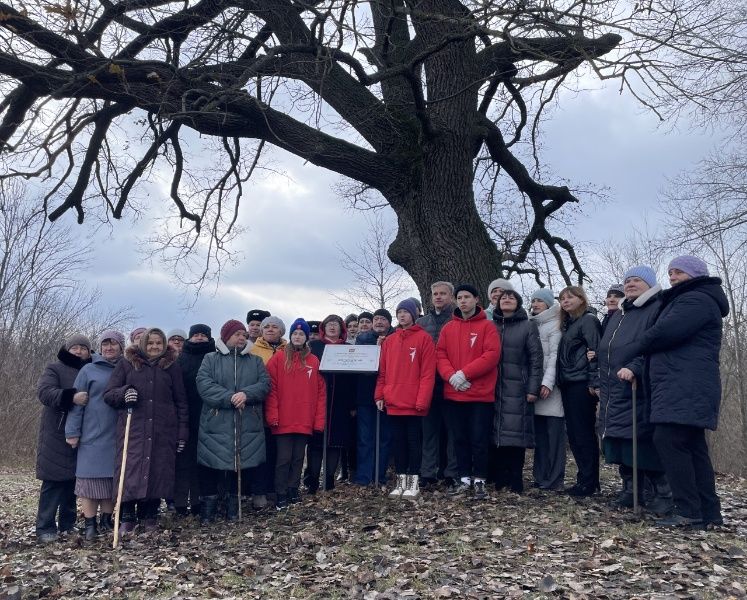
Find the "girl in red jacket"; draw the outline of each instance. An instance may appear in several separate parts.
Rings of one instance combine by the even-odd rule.
[[[290,342],[282,352],[275,353],[266,365],[272,384],[265,406],[266,422],[275,436],[277,447],[277,456],[275,472],[276,508],[280,510],[299,501],[298,491],[307,442],[313,432],[323,432],[326,412],[326,389],[324,380],[319,371],[319,361],[310,351],[307,343],[310,335],[309,324],[300,317],[290,327]]]
[[[429,410],[434,386],[436,366],[435,347],[431,337],[419,326],[414,324],[418,314],[417,305],[408,298],[398,305],[396,315],[400,328],[386,339],[382,346],[377,383],[374,396],[378,410],[386,410],[389,419],[397,479],[397,485],[389,495],[393,497],[416,498],[419,494],[419,477],[422,455],[422,420]]]

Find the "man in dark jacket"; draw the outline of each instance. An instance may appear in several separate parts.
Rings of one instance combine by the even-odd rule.
[[[715,489],[715,478],[705,438],[705,429],[715,430],[717,426],[721,394],[719,359],[722,335],[722,319],[728,315],[729,307],[719,278],[709,277],[707,265],[699,258],[692,256],[680,256],[671,261],[668,270],[671,288],[662,293],[662,308],[654,325],[639,339],[638,348],[649,357],[651,394],[651,423],[655,424],[654,443],[663,461],[675,504],[673,516],[656,522],[662,526],[706,527],[723,523],[719,498]]]
[[[620,284],[615,284],[610,287],[607,293],[605,300],[605,307],[607,310],[602,320],[602,332],[604,333],[612,317],[618,312],[620,303],[622,302],[625,297],[624,290],[624,286]]]
[[[192,514],[200,515],[200,497],[197,461],[197,449],[200,418],[203,402],[197,390],[196,378],[205,354],[216,352],[215,342],[211,336],[211,328],[204,324],[195,324],[190,327],[188,337],[183,346],[177,361],[181,369],[187,400],[189,416],[189,438],[183,452],[177,454],[176,463],[174,502],[177,515],[186,516],[188,512],[188,504],[190,504]]]
[[[43,406],[38,439],[36,475],[42,482],[36,524],[37,539],[44,544],[57,540],[57,531],[65,532],[73,529],[76,518],[76,498],[74,492],[77,451],[65,442],[65,423],[67,415],[73,405],[76,390],[73,386],[77,373],[86,364],[91,362],[90,354],[91,342],[83,335],[73,335],[58,352],[58,361],[47,366],[38,383],[38,397]],[[76,401],[82,404],[87,403],[87,398]]]
[[[389,425],[386,413],[377,410],[374,399],[374,395],[377,379],[377,374],[358,374],[356,399],[357,409],[357,465],[354,483],[365,486],[370,484],[374,480],[375,471],[376,418],[379,414],[379,485],[386,485],[386,474],[389,458],[390,432]],[[386,337],[396,331],[391,327],[392,315],[384,308],[376,310],[372,317],[373,324],[371,330],[359,334],[356,340],[356,345],[381,345]]]
[[[435,483],[442,467],[442,447],[446,447],[446,456],[443,471],[443,477],[454,480],[458,476],[457,462],[452,439],[447,436],[443,412],[444,394],[444,382],[437,373],[429,412],[423,419],[423,443],[420,486],[424,488]],[[426,315],[418,319],[416,324],[421,326],[437,344],[442,327],[451,320],[455,308],[454,299],[454,287],[451,282],[439,281],[431,284],[431,309]]]

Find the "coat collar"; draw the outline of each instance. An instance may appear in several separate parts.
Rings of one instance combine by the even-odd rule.
[[[635,301],[632,302],[632,307],[639,308],[647,304],[649,301],[658,296],[662,289],[660,285],[656,284],[638,297]],[[621,314],[625,314],[626,310],[625,304],[628,302],[625,300],[619,303],[619,309]],[[630,303],[628,306],[628,310],[630,310]]]
[[[79,370],[85,365],[91,362],[91,358],[84,360],[66,350],[64,346],[60,348],[60,349],[57,355],[59,361],[66,366]]]
[[[555,303],[552,306],[538,315],[529,315],[529,319],[534,321],[538,324],[543,324],[549,321],[553,320],[557,321],[559,317],[560,308],[559,304]]]
[[[228,355],[233,353],[219,337],[215,341],[215,347],[217,352],[223,355]],[[251,351],[252,347],[248,342],[245,348],[241,351],[240,355],[248,355]],[[258,340],[262,338],[258,338],[257,342]]]
[[[142,369],[148,362],[147,358],[143,355],[138,346],[132,344],[126,348],[124,355],[126,360],[132,364],[136,371]],[[168,345],[164,353],[158,361],[157,367],[163,370],[168,369],[176,360],[176,352]]]

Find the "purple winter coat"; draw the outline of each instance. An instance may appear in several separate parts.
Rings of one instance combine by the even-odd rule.
[[[181,371],[176,362],[176,354],[169,346],[156,365],[151,365],[139,349],[133,345],[125,349],[125,360],[120,360],[113,372],[103,399],[111,406],[120,410],[117,423],[117,454],[114,477],[114,487],[116,495],[120,473],[127,415],[124,400],[125,391],[134,387],[138,393],[138,401],[132,413],[122,502],[143,499],[168,498],[173,496],[177,440],[188,440],[188,409]]]

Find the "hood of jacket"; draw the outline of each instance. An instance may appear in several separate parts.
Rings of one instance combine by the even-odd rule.
[[[135,370],[138,371],[149,362],[148,358],[144,355],[138,346],[131,345],[126,348],[124,355],[125,359],[132,364]],[[173,348],[168,345],[157,363],[158,368],[165,370],[167,369],[176,362],[177,355]]]
[[[537,315],[528,315],[529,320],[533,321],[539,326],[553,320],[559,320],[560,305],[556,303],[548,309]]]
[[[525,309],[520,306],[511,316],[505,317],[502,313],[497,310],[493,313],[493,320],[498,323],[510,323],[528,320],[528,315]]]
[[[717,305],[724,319],[729,313],[729,306],[728,301],[722,287],[722,279],[715,277],[698,277],[681,283],[674,286],[662,293],[662,302],[664,306],[680,295],[689,292],[697,292],[702,293],[710,297]]]
[[[639,308],[644,306],[658,296],[662,289],[660,285],[658,284],[650,288],[633,301],[632,302],[626,299],[619,303],[618,309],[623,315],[632,308]]]
[[[79,370],[85,365],[93,361],[91,358],[86,359],[82,359],[66,350],[64,346],[60,348],[60,349],[57,355],[59,361],[66,366]]]
[[[478,305],[474,314],[468,319],[466,319],[467,322],[472,322],[482,320],[486,320],[487,318],[486,314],[483,308]],[[462,316],[461,310],[457,307],[455,307],[452,316],[452,320],[456,320],[461,322],[465,321]]]
[[[123,358],[121,354],[113,363],[105,359],[101,354],[95,353],[92,355],[92,361],[90,361],[94,364],[98,364],[111,367],[112,368]]]
[[[217,352],[223,355],[228,355],[232,354],[232,350],[226,346],[226,344],[219,338],[215,340],[215,347]],[[252,347],[248,342],[244,349],[240,353],[240,355],[249,355]]]

